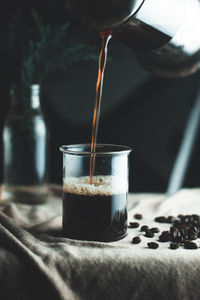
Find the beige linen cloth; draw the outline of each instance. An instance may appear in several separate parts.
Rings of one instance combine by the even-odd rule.
[[[169,249],[169,243],[162,243],[158,249],[154,250],[147,247],[147,242],[158,240],[159,233],[152,239],[143,236],[139,229],[128,229],[128,236],[120,241],[109,243],[101,243],[72,240],[62,237],[61,228],[61,192],[59,189],[57,195],[50,196],[48,203],[41,205],[29,205],[9,203],[1,203],[0,208],[0,300],[7,300],[62,300],[80,299],[87,300],[99,299],[108,300],[149,299],[200,300],[200,249],[194,250],[179,249],[175,250]],[[129,195],[128,207],[129,211],[129,221],[132,221],[134,213],[143,213],[143,219],[139,221],[141,225],[157,226],[162,229],[169,228],[169,224],[161,225],[153,221],[155,216],[163,215],[192,214],[190,213],[200,214],[200,189],[193,189],[189,190],[183,190],[168,198],[162,195],[145,194],[141,195]],[[132,237],[141,235],[142,243],[135,245],[131,244]]]

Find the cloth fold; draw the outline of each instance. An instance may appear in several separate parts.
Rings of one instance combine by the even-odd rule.
[[[153,299],[178,299],[193,300],[200,299],[199,281],[200,277],[200,249],[194,250],[188,250],[181,248],[174,250],[169,249],[169,243],[159,243],[159,248],[155,250],[147,248],[147,243],[151,241],[158,241],[158,234],[152,239],[144,237],[144,233],[140,231],[140,227],[135,229],[129,228],[127,237],[119,241],[110,243],[102,243],[73,240],[63,237],[61,229],[62,217],[61,192],[50,197],[48,203],[41,205],[28,205],[12,203],[0,203],[0,300],[19,300],[45,299],[60,300],[82,300],[103,299],[107,300],[136,299],[148,300]],[[140,226],[145,225],[152,227],[158,227],[162,230],[169,229],[170,224],[159,224],[154,222],[155,216],[164,215],[190,214],[194,213],[200,215],[200,189],[183,190],[168,198],[164,195],[148,194],[128,195],[129,221],[139,222]],[[134,236],[140,236],[143,241],[139,244],[134,246],[131,242]],[[140,213],[144,216],[142,220],[134,220],[134,213]]]

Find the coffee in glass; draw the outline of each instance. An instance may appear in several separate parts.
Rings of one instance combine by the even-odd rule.
[[[61,147],[64,159],[63,190],[63,232],[65,236],[70,238],[100,241],[112,241],[120,239],[126,235],[127,229],[127,210],[126,206],[128,187],[128,157],[131,150],[127,147],[122,146],[97,144],[95,156],[95,165],[92,184],[90,182],[89,170],[90,156],[90,145],[85,145],[65,146]]]

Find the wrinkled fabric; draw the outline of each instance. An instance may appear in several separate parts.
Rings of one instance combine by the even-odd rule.
[[[62,204],[61,193],[52,194],[47,203],[40,205],[32,205],[12,203],[0,203],[0,300],[27,300],[38,299],[69,300],[73,299],[82,300],[102,299],[106,300],[139,299],[179,299],[192,300],[200,299],[199,281],[200,277],[200,249],[194,250],[188,250],[181,248],[174,250],[169,249],[169,243],[159,243],[159,248],[155,250],[147,248],[148,241],[158,241],[159,232],[153,239],[144,237],[144,233],[140,231],[140,227],[135,229],[128,228],[128,235],[122,240],[110,243],[104,243],[73,240],[63,237],[61,228],[62,220]],[[151,227],[158,227],[162,230],[169,229],[170,224],[159,224],[154,222],[155,216],[200,213],[200,189],[192,189],[190,190],[183,190],[168,198],[164,195],[142,194],[130,194],[128,199],[129,221],[136,221],[143,225],[147,225]],[[130,242],[134,236],[140,236],[142,240],[140,244],[134,245]],[[133,218],[134,213],[143,213],[143,219],[138,221]]]

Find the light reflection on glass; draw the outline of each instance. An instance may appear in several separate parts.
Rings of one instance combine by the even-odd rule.
[[[200,32],[199,34],[200,26],[200,2],[195,0],[187,0],[186,3],[187,4],[186,8],[186,12],[185,21],[179,32],[177,34],[173,39],[172,42],[174,46],[181,45],[183,45],[182,51],[184,51],[186,55],[191,55],[196,53],[199,49],[200,41]]]

